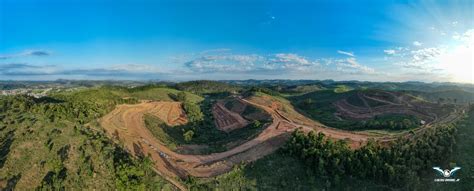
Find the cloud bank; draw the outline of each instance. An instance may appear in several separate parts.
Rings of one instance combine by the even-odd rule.
[[[310,79],[343,77],[347,75],[376,75],[376,70],[360,63],[352,52],[348,58],[323,58],[313,59],[293,53],[259,54],[232,54],[229,49],[218,49],[210,51],[204,51],[194,56],[182,58],[187,60],[177,64],[181,66],[171,71],[158,67],[160,65],[146,64],[123,64],[107,65],[99,67],[81,68],[66,67],[62,64],[53,65],[33,64],[21,62],[15,63],[0,63],[0,75],[9,78],[13,77],[44,76],[59,76],[66,77],[81,76],[84,78],[101,78],[105,77],[113,79],[131,78],[142,79],[158,79],[162,77],[188,79],[218,79],[222,78],[229,79],[256,78],[289,78],[296,79],[301,78]],[[50,55],[43,52],[36,51],[17,55],[45,56]]]
[[[355,76],[362,76],[366,78],[370,78],[378,74],[375,69],[360,63],[353,53],[343,54],[350,57],[346,58],[323,58],[313,59],[293,53],[281,53],[265,55],[251,54],[232,54],[228,53],[220,55],[209,55],[199,56],[191,59],[184,64],[186,70],[188,70],[197,75],[200,73],[210,76],[216,74],[224,74],[227,76],[234,76],[234,79],[239,79],[235,77],[250,75],[257,76],[263,76],[271,78],[318,79],[322,78],[324,79],[331,78],[335,79],[340,78],[349,79]]]
[[[0,55],[0,60],[5,60],[9,59],[25,57],[34,56],[40,57],[43,56],[48,56],[52,54],[48,51],[42,50],[29,50],[27,51],[26,51],[19,53],[7,55]]]

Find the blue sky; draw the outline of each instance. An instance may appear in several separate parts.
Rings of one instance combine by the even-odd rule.
[[[302,79],[368,80],[373,81],[448,81],[474,83],[474,14],[474,1],[328,1],[228,1],[73,1],[50,1],[0,0],[0,80],[104,79],[161,80],[229,79]]]

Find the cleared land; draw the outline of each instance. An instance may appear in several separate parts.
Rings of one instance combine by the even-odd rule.
[[[250,123],[246,120],[240,115],[227,109],[224,105],[223,101],[219,101],[213,105],[212,111],[215,121],[216,127],[221,130],[227,132],[247,126]]]
[[[391,141],[396,137],[392,136],[380,136],[363,132],[346,131],[327,127],[320,123],[312,120],[298,113],[287,100],[277,98],[265,95],[253,96],[245,99],[236,98],[242,102],[256,107],[268,112],[274,121],[256,137],[242,144],[224,152],[202,155],[180,154],[173,151],[168,148],[162,143],[155,139],[145,126],[143,118],[143,114],[148,114],[155,115],[159,117],[170,125],[177,124],[184,124],[186,120],[183,112],[178,102],[149,102],[132,105],[121,105],[100,120],[102,127],[104,127],[109,135],[121,141],[130,152],[136,155],[149,155],[155,163],[155,167],[157,171],[179,187],[180,183],[174,180],[178,177],[185,178],[190,175],[196,177],[211,177],[230,171],[233,166],[242,162],[247,162],[254,161],[267,155],[274,152],[284,144],[291,132],[299,128],[306,132],[312,131],[321,132],[333,139],[344,140],[354,149],[361,147],[371,138],[385,142]],[[220,114],[216,115],[228,117],[233,115],[221,104],[216,105],[220,110],[228,113]]]
[[[434,122],[439,118],[445,116],[454,111],[455,106],[448,104],[438,104],[426,101],[423,98],[414,96],[405,92],[398,92],[379,90],[357,90],[341,93],[335,93],[329,90],[321,90],[323,91],[314,92],[289,98],[298,110],[311,118],[331,127],[348,130],[387,130],[392,132],[417,128],[426,124]]]
[[[295,123],[289,120],[277,110],[267,106],[258,104],[248,100],[243,100],[244,102],[254,105],[263,109],[271,114],[273,119],[273,123],[260,133],[257,137],[234,148],[224,152],[207,155],[185,155],[174,152],[155,139],[151,133],[144,127],[143,116],[145,113],[152,114],[165,108],[171,110],[172,106],[176,107],[180,105],[175,102],[151,102],[134,105],[121,105],[100,120],[101,125],[105,128],[108,134],[120,140],[133,153],[137,155],[146,154],[150,154],[155,162],[156,168],[165,174],[173,177],[177,175],[183,177],[190,175],[198,177],[208,177],[217,175],[226,172],[232,168],[232,166],[243,161],[253,161],[273,152],[281,146],[292,131],[300,127],[306,131],[310,131],[315,128],[319,131],[329,134],[334,138],[348,139],[358,143],[367,139],[365,135],[354,135],[353,133],[324,128],[318,129],[323,126],[311,127]],[[162,119],[171,123],[174,119]],[[312,125],[319,125],[315,121]]]
[[[405,114],[412,115],[429,122],[434,120],[437,114],[435,112],[439,106],[428,102],[416,102],[413,97],[410,97],[404,94],[398,94],[390,92],[378,92],[367,95],[367,94],[358,91],[357,93],[345,99],[338,100],[334,104],[337,109],[337,113],[334,114],[342,118],[362,119],[367,119],[386,114]]]
[[[232,97],[230,98],[225,100],[225,104],[224,105],[227,109],[240,115],[245,119],[249,121],[256,121],[254,120],[263,121],[269,121],[271,117],[268,113],[261,109],[245,102],[241,99],[236,97]]]

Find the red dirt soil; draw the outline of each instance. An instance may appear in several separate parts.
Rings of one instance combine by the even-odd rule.
[[[213,105],[212,110],[213,115],[215,120],[216,127],[220,130],[227,132],[247,126],[250,123],[242,117],[242,116],[237,113],[233,112],[229,110],[224,106],[222,101],[219,101]]]
[[[138,155],[142,154],[151,156],[158,173],[182,190],[186,189],[175,179],[178,177],[185,178],[189,175],[196,177],[212,177],[230,171],[234,165],[243,162],[247,162],[256,160],[273,152],[282,146],[289,136],[291,132],[299,128],[305,132],[315,131],[323,133],[332,139],[342,139],[347,141],[351,148],[355,149],[364,145],[369,138],[373,138],[383,140],[389,140],[391,137],[377,137],[368,134],[341,130],[327,127],[304,116],[295,111],[292,107],[287,106],[277,101],[264,97],[254,97],[246,99],[237,98],[242,102],[253,105],[262,109],[269,113],[273,119],[273,123],[266,128],[255,138],[224,152],[203,155],[181,154],[175,152],[166,147],[153,136],[145,126],[143,116],[145,114],[151,114],[159,117],[169,124],[184,124],[186,120],[179,102],[152,102],[133,105],[121,105],[100,120],[100,124],[106,131],[108,135],[116,139],[120,140],[129,152]],[[235,116],[221,104],[215,104],[217,116],[223,115],[227,118]]]

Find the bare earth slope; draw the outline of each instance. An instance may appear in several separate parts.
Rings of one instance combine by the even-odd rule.
[[[236,113],[229,110],[225,107],[224,106],[222,101],[218,101],[217,103],[213,105],[212,112],[215,119],[215,123],[217,128],[223,131],[227,132],[244,127],[250,123],[246,120],[240,115]]]
[[[293,108],[269,97],[261,96],[254,96],[246,99],[238,98],[243,102],[253,105],[262,109],[269,113],[273,119],[273,123],[264,130],[255,138],[229,150],[223,152],[206,155],[193,155],[181,154],[174,152],[155,139],[145,126],[143,116],[148,113],[157,116],[170,125],[184,124],[186,121],[180,103],[176,102],[150,102],[133,105],[121,105],[100,120],[100,124],[107,131],[108,135],[122,142],[129,152],[139,155],[150,155],[155,164],[156,170],[177,186],[183,188],[174,179],[178,177],[184,178],[190,175],[196,177],[212,177],[229,171],[236,164],[243,162],[247,162],[256,160],[275,151],[283,145],[289,136],[291,132],[299,128],[306,132],[312,131],[321,132],[333,139],[346,140],[353,149],[363,146],[369,138],[373,138],[377,140],[392,140],[392,137],[376,137],[376,135],[340,130],[326,127],[318,122],[309,119],[295,111]]]

